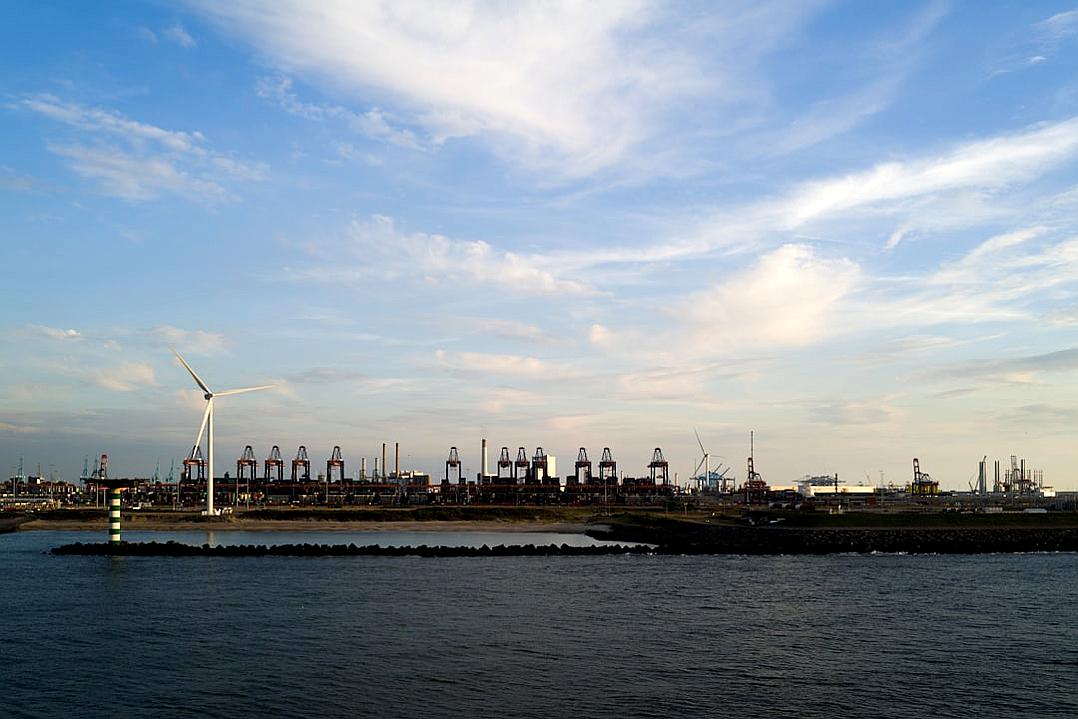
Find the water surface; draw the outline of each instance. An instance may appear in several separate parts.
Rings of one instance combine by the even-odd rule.
[[[52,557],[42,552],[81,533],[34,531],[0,536],[4,685],[0,715],[14,717],[376,717],[849,717],[1078,717],[1078,555],[746,557],[658,557],[648,556],[462,558],[366,557],[160,558]],[[447,544],[459,533],[421,533],[426,544]],[[316,532],[304,541],[331,542],[328,533]],[[241,532],[217,532],[219,541],[233,541]]]

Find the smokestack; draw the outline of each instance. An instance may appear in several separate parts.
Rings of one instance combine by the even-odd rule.
[[[1000,464],[999,460],[995,460],[994,465],[994,492],[1000,492]]]
[[[481,444],[482,457],[481,464],[481,475],[480,480],[484,482],[489,475],[488,452],[488,444],[487,439],[483,436]]]
[[[399,442],[395,442],[395,462],[394,477],[400,477],[400,446]]]
[[[386,460],[386,451],[387,447],[385,441],[382,444],[382,451],[381,462],[382,472],[383,478],[386,474],[387,465]]]
[[[360,476],[361,480],[366,480],[367,476],[367,462],[366,457],[361,457],[361,465]]]
[[[373,475],[376,480],[379,476],[379,461],[376,456],[373,461]]]

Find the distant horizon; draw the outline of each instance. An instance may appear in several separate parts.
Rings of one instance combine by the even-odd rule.
[[[216,472],[222,478],[248,443],[261,464],[275,443],[287,463],[306,444],[315,474],[339,444],[349,473],[399,440],[403,466],[440,478],[450,446],[457,446],[468,478],[479,473],[479,438],[489,438],[492,465],[501,446],[546,449],[565,476],[583,445],[594,463],[607,446],[627,475],[644,475],[653,448],[660,447],[683,485],[701,458],[695,434],[740,481],[755,429],[757,469],[771,485],[834,473],[850,484],[909,483],[914,456],[945,490],[966,490],[980,459],[1024,458],[1059,492],[1078,486],[1078,75],[1078,7],[1061,1],[1013,5],[935,1],[869,6],[850,2],[602,3],[597,4],[369,3],[129,3],[102,7],[15,1],[0,31],[2,42],[0,209],[6,222],[0,257],[8,291],[0,308],[0,465],[9,477],[19,464],[77,482],[84,460],[107,452],[117,475],[144,477],[187,455],[198,429],[205,400],[168,349],[175,346],[214,390],[272,383],[275,389],[222,399],[217,407]]]

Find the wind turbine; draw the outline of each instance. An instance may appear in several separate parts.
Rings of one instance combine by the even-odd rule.
[[[699,489],[702,491],[705,485],[710,488],[712,480],[712,476],[710,468],[710,453],[704,446],[697,430],[694,427],[694,433],[703,456],[701,460],[697,465],[694,471],[694,476],[700,477],[699,472],[702,466],[704,469],[703,479],[699,481]],[[723,457],[716,455],[721,459]],[[719,467],[723,464],[720,462]]]
[[[205,383],[174,348],[173,351],[179,361],[188,371],[198,386],[204,393],[204,397],[207,402],[197,437],[192,449],[192,456],[201,443],[204,431],[208,430],[208,459],[206,511],[209,516],[215,516],[214,501],[214,398],[273,388],[269,385],[235,389],[218,392],[211,391]]]
[[[704,479],[700,481],[698,489],[703,492],[705,484],[710,484],[710,455],[704,447],[697,430],[694,427],[694,433],[703,455],[701,460],[694,471],[694,475],[699,477],[698,473],[702,465],[705,469]]]

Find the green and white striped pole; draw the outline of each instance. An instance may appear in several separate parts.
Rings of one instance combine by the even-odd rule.
[[[118,487],[110,487],[108,492],[109,506],[109,543],[112,545],[118,545],[121,541],[121,489]]]

